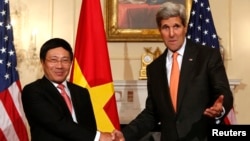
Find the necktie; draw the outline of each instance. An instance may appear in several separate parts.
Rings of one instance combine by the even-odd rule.
[[[180,73],[178,64],[177,59],[178,53],[176,52],[174,52],[172,58],[172,67],[170,79],[170,93],[172,101],[173,106],[175,111],[176,111],[177,95],[178,88],[179,78]]]
[[[71,101],[69,97],[66,92],[63,84],[58,84],[57,88],[58,87],[61,91],[61,94],[65,101],[68,107],[68,108],[72,114],[72,106]]]

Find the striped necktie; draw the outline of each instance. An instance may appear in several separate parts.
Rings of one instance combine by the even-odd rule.
[[[70,112],[72,113],[72,107],[73,109],[71,101],[69,97],[66,92],[64,87],[66,87],[62,84],[57,84],[59,85],[57,87],[61,90],[61,94],[65,101]]]

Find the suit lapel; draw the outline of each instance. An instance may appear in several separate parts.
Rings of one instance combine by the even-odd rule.
[[[43,93],[45,93],[45,98],[46,96],[48,100],[49,98],[51,102],[52,100],[54,104],[58,104],[58,106],[63,108],[64,111],[68,110],[69,115],[70,113],[70,112],[65,102],[64,101],[64,100],[60,93],[54,85],[44,76],[41,80],[41,84],[42,90],[47,91]]]
[[[188,83],[191,83],[191,79],[193,76],[195,72],[194,67],[194,65],[196,61],[198,53],[196,46],[187,40],[186,47],[185,49],[183,58],[182,63],[180,75],[179,85],[178,88],[177,110],[177,112],[179,108],[181,108],[182,101],[185,94],[185,91],[188,85]]]
[[[173,107],[171,98],[168,85],[168,79],[166,67],[166,58],[168,50],[167,48],[162,55],[157,58],[157,60],[158,61],[154,62],[158,64],[154,65],[158,68],[153,68],[158,72],[153,74],[155,74],[154,78],[151,79],[155,80],[152,82],[159,86],[157,90],[158,92],[159,98],[165,102],[161,102],[165,105],[165,104],[167,105],[163,107],[169,108],[165,111],[170,111],[174,114],[175,112]],[[164,88],[166,89],[161,89]]]
[[[46,91],[46,97],[51,98],[54,100],[57,99],[55,100],[61,99],[57,97],[61,97],[59,92],[51,82],[44,76],[41,80],[41,83],[42,89]]]

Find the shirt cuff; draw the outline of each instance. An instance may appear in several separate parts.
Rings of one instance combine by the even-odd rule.
[[[222,106],[222,111],[220,116],[216,117],[215,118],[215,122],[216,124],[220,124],[221,122],[221,120],[220,119],[224,116],[225,112],[224,106],[223,108]]]
[[[100,132],[98,131],[97,130],[96,135],[94,141],[99,141],[100,139]]]

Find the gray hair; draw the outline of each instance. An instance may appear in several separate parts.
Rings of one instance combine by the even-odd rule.
[[[156,20],[158,28],[162,27],[161,26],[161,21],[165,19],[167,19],[171,17],[180,17],[183,25],[186,26],[187,19],[185,6],[183,4],[170,2],[166,2],[162,4],[159,10],[156,15]]]

